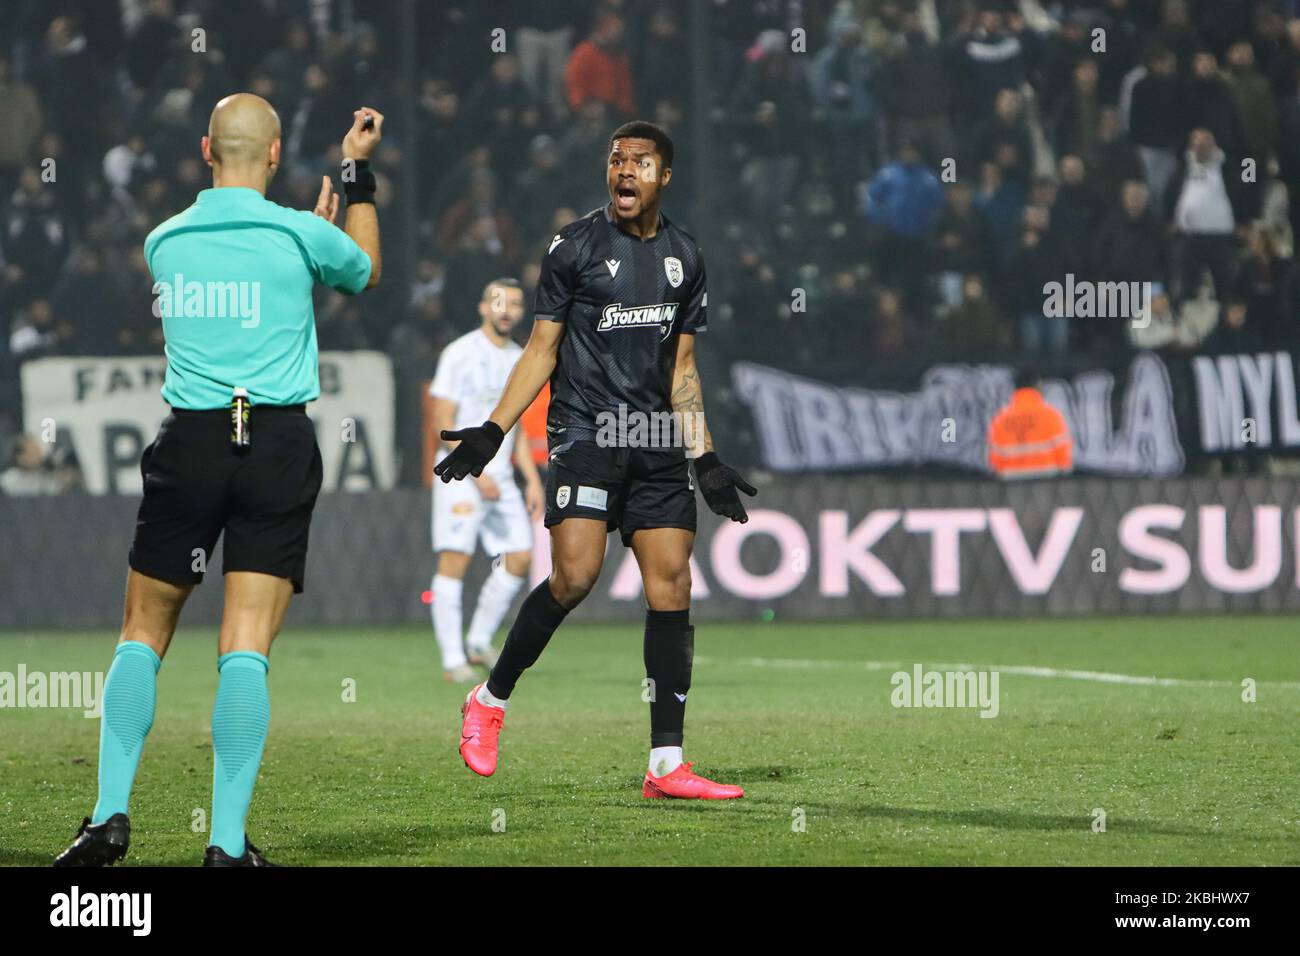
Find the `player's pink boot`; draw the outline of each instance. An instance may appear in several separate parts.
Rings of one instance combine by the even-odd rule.
[[[477,692],[484,685],[480,683],[471,690],[462,707],[463,719],[459,751],[467,766],[474,772],[485,777],[494,774],[497,765],[499,735],[503,725],[504,708],[484,705],[477,700]]]
[[[730,799],[743,797],[744,791],[740,786],[720,784],[691,772],[692,762],[685,762],[665,776],[656,777],[647,771],[643,785],[643,797],[655,799],[660,798],[702,799]]]

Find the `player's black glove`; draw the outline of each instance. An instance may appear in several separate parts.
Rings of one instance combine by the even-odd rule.
[[[748,514],[737,493],[737,488],[752,497],[756,495],[756,489],[743,479],[735,470],[721,462],[715,452],[706,452],[694,461],[695,477],[707,504],[714,513],[742,523],[748,522]]]
[[[459,443],[434,469],[436,475],[445,483],[455,480],[460,480],[471,474],[477,478],[496,454],[504,439],[504,434],[500,426],[489,420],[480,426],[453,431],[445,430],[440,433],[443,441],[458,441]]]

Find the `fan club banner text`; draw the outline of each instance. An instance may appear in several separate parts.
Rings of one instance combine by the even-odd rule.
[[[1073,439],[1076,471],[1100,475],[1166,477],[1180,475],[1189,461],[1215,455],[1294,455],[1300,452],[1300,413],[1295,359],[1289,351],[1197,356],[1171,358],[1142,352],[1120,369],[1087,368],[1044,378],[1043,395],[1066,417]],[[921,372],[919,380],[895,389],[843,386],[815,381],[756,364],[736,362],[731,371],[737,396],[749,407],[764,466],[778,472],[858,470],[942,465],[988,473],[986,442],[988,423],[1010,397],[1016,369],[997,365],[938,365]]]
[[[27,362],[22,369],[24,431],[44,441],[70,445],[82,469],[87,491],[93,494],[141,494],[139,466],[142,450],[153,440],[169,409],[160,396],[167,360],[153,357],[125,358],[48,358]],[[392,487],[396,475],[394,447],[394,394],[391,364],[385,355],[373,352],[323,352],[319,358],[321,397],[307,407],[316,427],[324,471],[322,490],[357,491]]]

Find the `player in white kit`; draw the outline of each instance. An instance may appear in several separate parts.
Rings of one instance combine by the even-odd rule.
[[[490,642],[530,570],[533,520],[541,517],[544,506],[544,490],[524,436],[518,426],[476,480],[450,483],[435,482],[433,494],[433,546],[437,562],[432,584],[432,620],[447,681],[476,683],[480,678],[471,665],[490,668],[498,657]],[[434,397],[434,434],[480,424],[493,409],[522,350],[509,336],[524,314],[524,295],[516,279],[497,279],[486,285],[479,305],[480,327],[450,343],[442,352],[429,393]],[[462,641],[462,582],[478,541],[494,559],[492,571],[481,589],[469,628]],[[526,484],[522,491],[514,480],[513,468],[519,468]],[[457,443],[440,442],[439,460]]]

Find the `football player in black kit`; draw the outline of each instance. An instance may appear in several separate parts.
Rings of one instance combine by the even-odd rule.
[[[496,770],[499,736],[506,703],[523,671],[534,664],[563,619],[590,592],[601,571],[608,532],[617,528],[638,561],[647,603],[644,654],[651,713],[651,752],[642,795],[651,798],[727,799],[743,796],[743,789],[695,775],[682,759],[684,709],[691,680],[694,634],[689,618],[691,579],[689,561],[697,522],[689,458],[705,501],[714,512],[743,523],[748,517],[737,490],[752,496],[756,490],[716,456],[703,414],[702,388],[694,357],[695,334],[706,327],[707,292],[704,262],[694,239],[660,214],[663,190],[671,178],[673,142],[661,128],[639,120],[620,127],[611,137],[607,161],[608,204],[566,226],[550,240],[543,259],[531,336],[492,414],[482,426],[442,433],[442,438],[457,445],[434,470],[444,482],[478,475],[547,380],[552,384],[548,420],[549,468],[545,524],[551,531],[553,572],[524,601],[489,679],[470,692],[463,707],[461,755],[472,771],[487,777]],[[672,418],[678,440],[664,443],[662,422]]]

